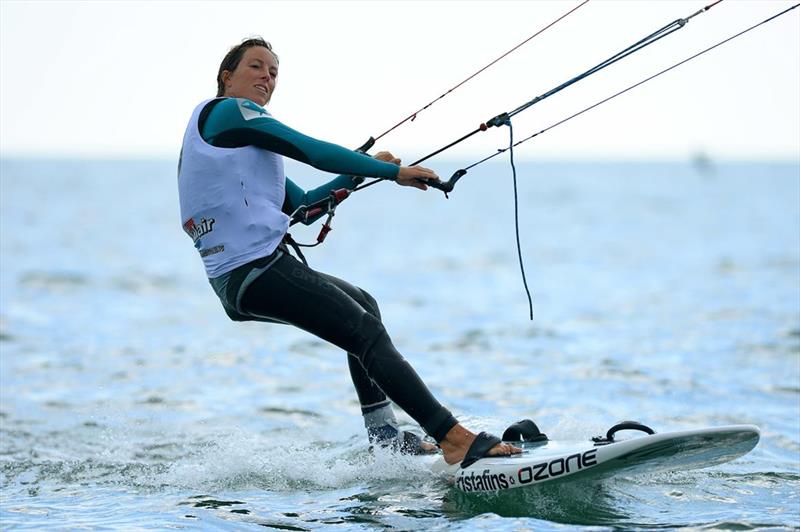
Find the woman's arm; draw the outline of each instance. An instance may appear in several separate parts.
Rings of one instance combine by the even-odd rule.
[[[290,128],[268,115],[262,107],[247,99],[229,98],[216,103],[201,127],[201,134],[206,141],[217,147],[238,147],[252,145],[292,158],[321,170],[334,173],[391,179],[396,179],[399,171],[399,165],[380,161],[340,146],[310,137]]]
[[[286,178],[284,203],[281,210],[286,214],[291,215],[300,205],[308,205],[325,198],[329,195],[331,191],[343,188],[350,190],[355,187],[350,176],[341,175],[331,181],[314,189],[307,191],[304,190],[290,179]],[[315,221],[327,213],[323,212],[302,222],[306,225],[310,225]]]
[[[290,215],[301,205],[309,205],[323,199],[328,197],[332,191],[340,189],[353,190],[357,184],[350,176],[344,175],[340,175],[327,183],[309,191],[305,191],[286,176],[286,194],[282,210],[285,214]],[[372,157],[380,161],[390,162],[394,164],[401,164],[401,159],[394,157],[390,152],[380,151]],[[324,212],[303,222],[307,225],[309,225],[324,215]],[[402,183],[402,178],[398,174],[398,183]],[[401,173],[403,169],[401,166]]]

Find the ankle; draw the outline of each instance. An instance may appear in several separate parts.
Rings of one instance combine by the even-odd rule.
[[[475,438],[475,434],[459,424],[456,424],[447,432],[444,439],[439,443],[440,447],[452,447],[456,448],[465,446],[472,442]]]

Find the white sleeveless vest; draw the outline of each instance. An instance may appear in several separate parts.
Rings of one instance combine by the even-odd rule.
[[[285,194],[285,177],[282,157],[275,153],[252,146],[237,148],[218,148],[207,143],[201,136],[198,122],[200,113],[210,100],[205,100],[194,110],[184,136],[178,173],[178,179],[181,219],[184,231],[191,237],[202,258],[208,278],[216,278],[250,261],[270,254],[278,247],[289,227],[289,217],[281,211]],[[252,119],[262,114],[239,105],[245,119]]]

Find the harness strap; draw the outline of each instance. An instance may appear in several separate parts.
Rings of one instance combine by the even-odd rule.
[[[304,265],[308,266],[308,263],[305,257],[300,248],[300,246],[293,238],[290,233],[287,232],[284,237],[281,244],[285,247],[287,245],[291,247],[294,251],[297,257],[301,260]],[[288,247],[286,251],[288,254]]]

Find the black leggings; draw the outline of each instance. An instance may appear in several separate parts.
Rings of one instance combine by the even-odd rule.
[[[414,419],[438,443],[457,422],[450,412],[436,400],[411,366],[395,348],[381,321],[377,302],[366,292],[340,279],[315,271],[293,257],[281,246],[274,254],[241,266],[231,273],[223,305],[231,318],[238,321],[255,320],[290,324],[313,334],[347,351],[350,371],[362,407],[385,405],[387,396]],[[237,303],[237,292],[246,278],[249,283]]]

